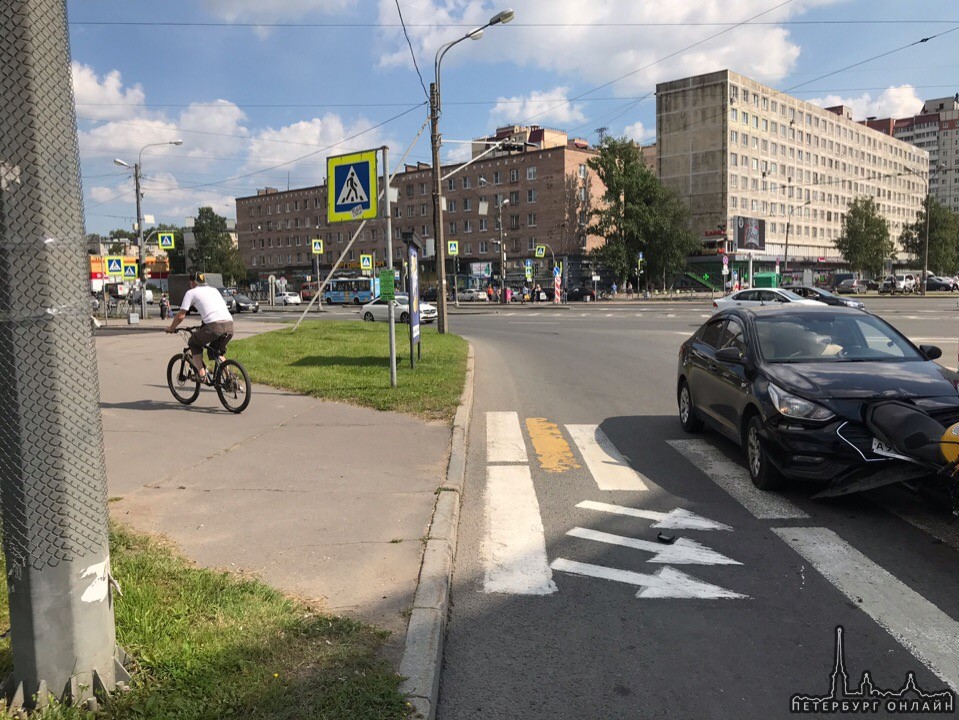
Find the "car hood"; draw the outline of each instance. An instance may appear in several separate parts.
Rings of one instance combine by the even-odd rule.
[[[813,400],[852,399],[956,397],[959,384],[959,376],[934,362],[917,360],[906,362],[864,362],[776,363],[764,365],[763,369],[769,380],[791,393]]]

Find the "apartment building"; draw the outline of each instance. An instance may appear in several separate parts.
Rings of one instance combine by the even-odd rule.
[[[869,127],[925,150],[929,154],[930,176],[929,193],[941,203],[955,212],[959,212],[959,93],[951,97],[927,100],[919,114],[905,118],[868,119],[865,124]]]
[[[586,162],[598,152],[580,140],[569,140],[559,131],[540,132],[538,127],[498,129],[496,135],[523,137],[512,150],[500,150],[467,165],[459,164],[443,166],[444,240],[458,240],[460,258],[448,261],[448,270],[466,278],[490,263],[499,272],[501,234],[506,244],[507,268],[511,275],[520,272],[526,258],[533,258],[536,244],[548,244],[556,258],[567,258],[567,266],[581,267],[585,254],[603,240],[585,233],[588,209],[597,205],[605,189]],[[245,264],[264,278],[270,275],[303,278],[316,272],[309,239],[316,237],[324,238],[324,254],[319,259],[319,272],[327,272],[344,251],[359,222],[328,223],[326,211],[327,192],[326,184],[283,191],[272,188],[259,189],[256,195],[236,199],[238,246]],[[425,283],[430,282],[436,267],[428,260],[435,252],[433,220],[431,166],[425,163],[409,165],[392,180],[398,197],[392,207],[393,258],[400,258],[405,251],[401,236],[414,231],[426,246]],[[358,269],[360,254],[373,254],[377,267],[384,264],[388,239],[384,220],[368,221],[344,259],[343,269]],[[534,260],[541,276],[549,273],[548,259]],[[487,147],[485,138],[476,142],[478,147]]]
[[[794,267],[841,261],[834,242],[842,233],[842,220],[850,203],[858,196],[872,196],[889,224],[891,238],[896,242],[905,226],[914,222],[925,195],[930,153],[855,121],[848,107],[819,108],[731,71],[727,70],[657,84],[657,146],[659,178],[689,203],[694,232],[704,238],[704,253],[730,250],[735,218],[740,217],[764,221],[767,260],[783,258],[789,228],[789,261]]]

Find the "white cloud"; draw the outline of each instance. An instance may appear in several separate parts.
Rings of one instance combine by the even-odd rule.
[[[490,113],[490,121],[497,125],[532,122],[539,125],[552,124],[564,127],[585,121],[581,105],[568,102],[568,87],[560,86],[546,91],[533,91],[528,96],[500,97]]]
[[[650,133],[645,127],[642,122],[635,122],[625,128],[624,133],[625,137],[633,140],[638,143],[645,144],[652,142],[655,138],[654,134]]]
[[[444,164],[452,164],[465,162],[471,159],[472,155],[472,143],[460,143],[452,144],[448,146],[444,146],[444,150],[449,148],[448,152],[446,152],[441,161]]]
[[[128,118],[144,112],[145,96],[140,84],[124,89],[120,72],[114,69],[100,78],[90,66],[73,61],[72,66],[72,73],[74,92],[78,117],[95,120]]]
[[[829,95],[822,98],[809,99],[810,103],[823,107],[831,107],[839,105],[846,105],[852,109],[854,119],[861,120],[874,116],[878,118],[896,118],[912,116],[919,112],[923,105],[923,100],[917,96],[914,88],[910,85],[888,87],[875,99],[868,93],[855,97],[842,97],[838,95]]]
[[[349,8],[354,4],[347,0],[270,0],[266,2],[262,0],[205,0],[206,7],[213,16],[228,22],[242,22],[246,23],[265,22],[279,22],[299,19],[315,13],[333,13]]]

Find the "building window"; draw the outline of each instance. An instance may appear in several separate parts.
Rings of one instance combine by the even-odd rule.
[[[406,196],[409,198],[413,197],[414,193],[414,187],[412,183],[406,185]]]
[[[730,165],[734,167],[738,165],[738,154],[736,153],[731,153],[730,158]]]
[[[471,186],[471,179],[469,175],[463,177],[462,181],[462,185],[463,189],[469,189]]]
[[[510,170],[510,182],[519,182],[519,171],[516,167]]]
[[[737,122],[738,120],[738,112],[734,107],[730,112],[730,118],[732,122]]]
[[[730,140],[732,144],[737,144],[738,142],[738,132],[736,131],[731,131],[730,136]]]
[[[454,237],[457,233],[457,224],[455,221],[451,221],[449,225],[449,234]]]
[[[463,199],[463,211],[466,212],[470,211],[472,208],[471,198],[468,197]]]
[[[471,233],[472,231],[472,225],[471,220],[467,219],[463,221],[464,233]]]
[[[509,195],[509,201],[511,205],[515,206],[519,204],[519,191],[511,191]]]
[[[527,203],[535,203],[537,198],[536,191],[535,189],[529,189],[527,192]]]
[[[578,169],[579,177],[582,178],[586,178],[587,174],[587,166],[584,164],[580,164]]]
[[[536,213],[529,213],[528,216],[527,223],[528,227],[536,227],[537,223]]]
[[[494,171],[493,174],[493,185],[497,185],[502,183],[501,172],[499,171]]]
[[[527,180],[535,180],[537,177],[537,170],[536,166],[531,166],[527,168]]]
[[[464,247],[464,251],[467,256],[472,254],[472,244],[471,242],[467,242]]]
[[[420,194],[424,196],[428,194],[428,187],[427,183],[420,183]]]
[[[484,217],[479,219],[479,229],[482,233],[488,230],[488,219]]]
[[[484,240],[479,242],[479,254],[487,254],[488,250],[488,246],[487,241]]]
[[[420,212],[421,216],[423,216],[427,215],[427,205],[424,203],[420,205]]]
[[[449,178],[447,184],[449,192],[450,191],[455,191],[456,187],[455,186],[456,183],[455,178]]]
[[[510,215],[510,229],[515,230],[520,228],[520,217],[518,214]]]
[[[448,199],[447,202],[447,211],[451,213],[456,211],[456,199]]]
[[[749,120],[749,113],[745,112],[741,112],[741,119],[742,123],[748,126]]]

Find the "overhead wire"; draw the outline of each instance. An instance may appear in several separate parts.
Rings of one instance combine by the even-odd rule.
[[[418,66],[416,55],[404,20],[399,0],[395,0],[397,10],[404,35],[408,44],[414,67],[418,77],[426,99],[429,103],[430,96],[428,92],[422,75]]]

